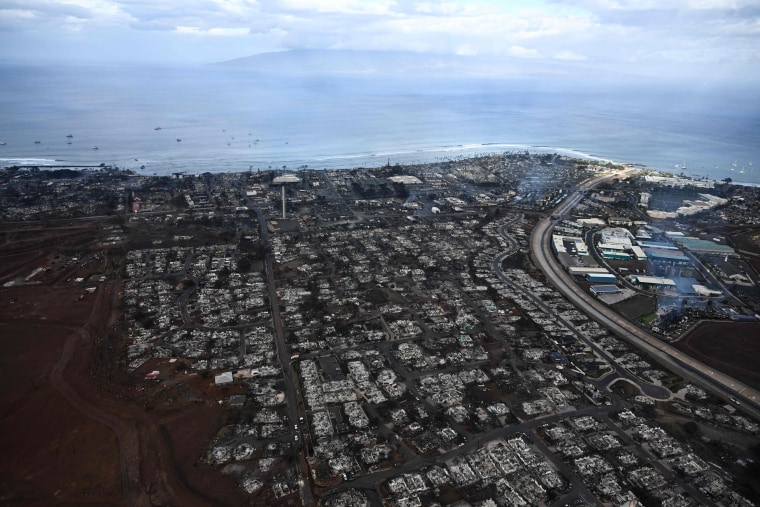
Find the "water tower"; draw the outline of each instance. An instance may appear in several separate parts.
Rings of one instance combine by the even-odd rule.
[[[275,185],[281,185],[282,191],[282,218],[285,219],[286,217],[286,201],[285,186],[289,184],[300,183],[301,179],[293,175],[282,175],[274,178],[272,184]]]

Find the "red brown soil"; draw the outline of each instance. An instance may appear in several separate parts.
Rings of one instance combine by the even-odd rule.
[[[760,355],[760,323],[718,322],[703,322],[686,337],[674,344],[679,349],[705,364],[731,376],[753,388],[760,389],[760,368],[758,368],[758,359]]]
[[[120,484],[118,461],[118,442],[114,433],[106,426],[92,419],[83,417],[53,386],[50,377],[51,370],[60,356],[71,330],[64,325],[22,322],[4,322],[0,328],[0,369],[3,379],[0,390],[0,430],[3,459],[0,463],[0,493],[5,504],[48,505],[53,499],[63,504],[86,503],[90,502],[119,505],[123,494]]]
[[[119,315],[117,309],[120,281],[90,282],[107,272],[115,256],[106,250],[93,250],[100,227],[77,226],[74,234],[68,229],[48,229],[32,233],[4,231],[5,244],[0,245],[0,454],[0,503],[10,505],[233,505],[245,503],[237,486],[214,468],[198,464],[216,430],[221,426],[223,413],[216,400],[220,395],[209,388],[209,381],[171,371],[167,361],[164,370],[174,386],[182,384],[189,400],[178,402],[165,396],[173,387],[136,382],[137,374],[122,372],[111,376],[118,382],[105,382],[92,373],[120,367],[116,364],[99,364],[98,347]],[[80,263],[58,264],[53,261],[66,248],[72,252],[83,247],[92,258],[84,267]],[[1,286],[9,281],[21,282],[39,267],[48,269],[29,280],[37,284]],[[76,276],[89,280],[83,285],[71,282]],[[95,294],[87,294],[84,288],[97,285]]]

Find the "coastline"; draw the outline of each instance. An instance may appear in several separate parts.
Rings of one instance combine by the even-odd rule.
[[[377,168],[387,165],[424,165],[520,153],[543,154],[553,154],[603,164],[613,164],[666,174],[679,175],[673,171],[654,168],[642,163],[623,162],[572,148],[510,143],[481,143],[437,146],[410,150],[390,150],[373,153],[353,153],[307,158],[296,160],[251,160],[247,167],[240,165],[234,156],[231,160],[206,159],[202,158],[195,159],[187,157],[180,161],[163,162],[135,159],[119,162],[104,162],[102,157],[97,160],[73,161],[65,158],[21,157],[0,157],[0,168],[15,166],[24,168],[57,169],[95,169],[108,167],[132,171],[135,175],[148,176],[163,176],[175,173],[200,174],[207,172],[216,173],[234,173],[250,171],[293,170],[304,168],[319,170],[344,170]],[[690,173],[682,177],[693,180],[707,177],[708,181],[719,183],[726,179]],[[731,184],[737,186],[760,187],[760,182],[739,181],[732,179]]]
[[[380,167],[388,164],[417,165],[515,153],[528,152],[532,154],[554,154],[583,160],[624,165],[644,165],[618,162],[612,159],[572,148],[510,143],[482,143],[478,144],[443,145],[404,150],[387,150],[374,153],[370,152],[350,153],[325,156],[319,155],[297,159],[250,160],[248,166],[230,170],[218,170],[209,172],[242,172],[252,169],[279,169],[284,164],[288,168],[297,168],[305,166],[314,169],[344,169]],[[103,161],[109,157],[101,156],[94,160],[90,157],[85,157],[81,160],[74,160],[56,156],[52,158],[39,156],[0,156],[0,167],[18,166],[47,168],[54,167],[100,167],[104,165],[132,170],[136,173],[150,175],[163,172],[157,167],[146,165],[144,169],[129,167],[134,165],[143,166],[141,162],[162,165],[161,162],[136,159],[124,161],[115,160]],[[172,166],[171,173],[178,166],[182,171],[192,174],[206,172],[207,168],[196,168],[207,163],[207,159],[188,157],[184,160],[163,163],[165,167]],[[215,160],[216,164],[221,165],[237,162],[234,160]]]

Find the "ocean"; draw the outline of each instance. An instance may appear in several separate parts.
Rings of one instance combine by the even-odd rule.
[[[213,65],[163,68],[118,66],[37,66],[7,63],[0,65],[0,143],[0,167],[16,164],[55,165],[112,165],[150,175],[275,169],[376,167],[388,164],[423,163],[489,153],[520,151],[551,152],[645,166],[654,169],[760,185],[760,91],[710,88],[692,82],[676,86],[606,85],[553,80],[477,78],[332,75],[290,76]]]

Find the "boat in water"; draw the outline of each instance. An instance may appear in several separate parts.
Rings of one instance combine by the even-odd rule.
[[[73,138],[73,135],[71,134],[69,134],[65,137],[69,138]]]
[[[158,131],[162,129],[160,126],[153,129],[156,131]]]

